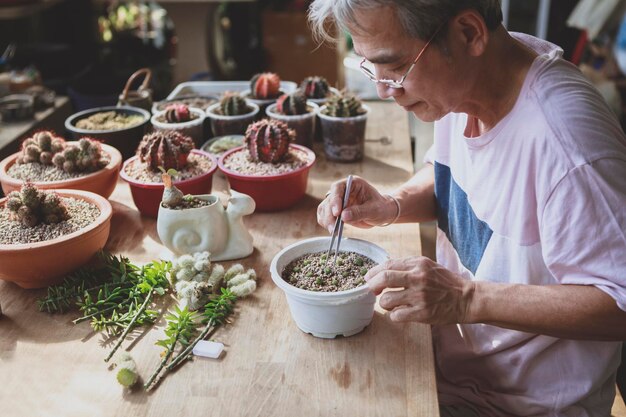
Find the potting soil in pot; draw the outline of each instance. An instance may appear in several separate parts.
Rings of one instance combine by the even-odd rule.
[[[282,174],[290,172],[307,165],[310,161],[307,153],[297,149],[290,149],[284,162],[276,163],[269,163],[251,160],[247,148],[241,151],[235,152],[229,156],[224,161],[224,166],[228,169],[244,175],[254,175],[265,176]]]
[[[50,240],[76,231],[87,226],[95,221],[100,214],[100,210],[96,205],[80,199],[61,197],[61,199],[66,208],[69,219],[58,223],[48,224],[41,223],[33,227],[26,227],[21,222],[14,220],[11,212],[5,207],[0,207],[0,244],[20,244],[40,242]]]
[[[368,257],[352,252],[339,252],[336,262],[333,264],[334,253],[331,253],[331,258],[326,266],[326,251],[317,253],[308,254],[294,260],[286,266],[281,275],[284,280],[294,286],[306,290],[324,292],[333,292],[342,291],[358,287],[364,284],[364,276],[376,263]]]
[[[91,130],[110,130],[127,128],[138,125],[144,121],[144,117],[140,115],[127,115],[113,111],[109,111],[107,112],[102,112],[96,113],[84,119],[79,120],[76,124],[76,127],[80,129]]]
[[[197,208],[207,206],[211,204],[211,202],[203,199],[197,198],[192,196],[188,197],[186,195],[178,205],[174,206],[161,202],[162,207],[169,209],[176,210],[181,210],[186,209]]]
[[[65,180],[77,178],[87,175],[97,171],[74,172],[70,173],[58,168],[54,165],[44,165],[40,163],[32,162],[30,163],[18,164],[14,164],[7,170],[7,174],[11,177],[19,180],[35,182],[45,182]]]
[[[180,181],[196,177],[208,172],[212,166],[211,160],[207,156],[191,153],[188,157],[187,164],[185,168],[178,170],[175,180]],[[149,183],[162,183],[161,172],[159,171],[154,172],[149,168],[147,164],[142,162],[137,158],[125,166],[125,173],[130,177],[137,181]]]

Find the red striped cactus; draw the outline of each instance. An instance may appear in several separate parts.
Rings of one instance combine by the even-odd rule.
[[[251,96],[256,99],[269,99],[277,97],[280,93],[279,89],[280,87],[280,79],[277,74],[268,72],[257,74],[251,79]]]
[[[172,104],[167,107],[165,111],[165,118],[168,123],[179,123],[186,122],[191,120],[191,113],[188,106],[184,104]]]
[[[291,129],[283,122],[275,120],[264,119],[248,126],[245,136],[245,143],[249,151],[252,160],[270,163],[278,163],[283,161],[287,155],[289,150],[289,144],[295,140],[295,132]]]
[[[146,163],[151,170],[156,172],[161,167],[166,170],[172,169],[179,170],[183,169],[187,164],[187,160],[190,153],[194,146],[193,140],[191,138],[173,130],[164,130],[151,133],[144,136],[137,150],[137,155],[142,162]]]

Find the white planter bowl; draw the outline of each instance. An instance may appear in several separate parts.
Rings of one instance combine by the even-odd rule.
[[[372,320],[376,298],[366,285],[348,290],[336,292],[318,292],[301,289],[291,285],[283,279],[281,275],[286,266],[295,259],[307,254],[327,251],[330,243],[330,237],[316,237],[297,242],[281,250],[273,259],[270,266],[271,277],[275,284],[285,293],[292,316],[297,326],[304,332],[320,338],[333,338],[339,335],[348,336],[354,335],[362,331]],[[387,252],[379,246],[365,240],[345,238],[341,243],[341,251],[355,252],[367,257],[379,264],[389,259]]]
[[[165,111],[158,112],[151,117],[151,122],[154,128],[158,130],[175,130],[183,134],[192,138],[197,147],[201,146],[205,141],[204,128],[204,124],[205,114],[204,110],[193,108],[189,108],[190,112],[199,117],[190,121],[179,123],[164,123],[157,120],[157,118],[165,114]]]

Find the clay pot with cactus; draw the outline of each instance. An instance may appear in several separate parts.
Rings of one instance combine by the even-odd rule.
[[[11,191],[6,198],[0,200],[0,279],[13,282],[25,288],[39,288],[57,283],[67,274],[87,262],[96,252],[104,247],[109,233],[112,210],[110,203],[103,197],[90,192],[74,190],[43,190],[28,182],[23,184],[19,190]]]
[[[365,131],[369,107],[363,105],[358,97],[346,92],[329,98],[326,104],[319,109],[318,114],[320,120],[325,153],[328,159],[339,162],[354,162],[362,160],[364,155]]]
[[[136,156],[125,161],[120,173],[121,177],[129,183],[134,203],[142,214],[151,217],[157,216],[162,194],[164,190],[162,175],[163,171],[175,170],[177,173],[175,185],[186,194],[210,194],[212,183],[212,177],[217,167],[217,162],[211,155],[195,148],[193,140],[177,131],[173,130],[158,130],[144,136],[136,152]]]
[[[295,143],[312,148],[315,133],[317,104],[307,100],[303,92],[297,89],[294,93],[286,94],[279,97],[276,103],[267,107],[266,113],[270,118],[284,122],[287,126],[295,131]]]
[[[240,93],[226,92],[219,102],[207,107],[206,114],[210,121],[211,128],[214,136],[219,136],[244,134],[249,124],[253,122],[259,112],[259,106],[246,100]]]
[[[300,145],[293,144],[296,133],[280,120],[264,119],[249,126],[245,135],[244,146],[232,149],[221,156],[219,162],[220,169],[227,175],[232,189],[251,196],[255,200],[257,211],[273,211],[285,209],[294,205],[305,195],[309,171],[315,161],[315,154],[309,149]]]
[[[20,151],[4,159],[0,164],[0,181],[5,195],[20,188],[25,180],[31,182],[41,189],[76,189],[94,192],[108,199],[115,186],[122,161],[121,153],[116,149],[91,138],[82,138],[76,142],[67,142],[61,137],[50,131],[45,130],[37,132],[23,141]]]
[[[204,125],[205,111],[198,108],[194,108],[182,103],[168,105],[165,110],[154,114],[151,119],[151,123],[156,130],[174,130],[192,138],[197,148],[205,141]]]

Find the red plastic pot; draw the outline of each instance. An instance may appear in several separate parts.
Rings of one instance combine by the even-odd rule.
[[[294,205],[305,195],[308,178],[308,174],[315,161],[315,156],[314,152],[303,146],[291,144],[289,148],[294,148],[305,152],[311,161],[306,165],[296,170],[284,174],[260,176],[240,174],[225,167],[224,162],[230,155],[236,152],[244,150],[245,146],[238,147],[225,152],[220,158],[218,163],[221,171],[223,171],[228,178],[231,188],[237,191],[251,196],[254,200],[256,204],[256,211],[277,211],[286,209]]]
[[[148,183],[138,181],[128,176],[125,171],[126,166],[139,157],[135,156],[125,161],[120,172],[120,176],[129,183],[134,204],[135,204],[141,214],[149,217],[156,218],[163,193],[164,187],[162,183]],[[175,186],[181,190],[184,194],[190,194],[195,195],[208,194],[211,192],[213,175],[218,166],[217,161],[213,156],[200,150],[194,149],[191,153],[205,156],[211,160],[211,169],[202,175],[185,180],[173,182]]]

